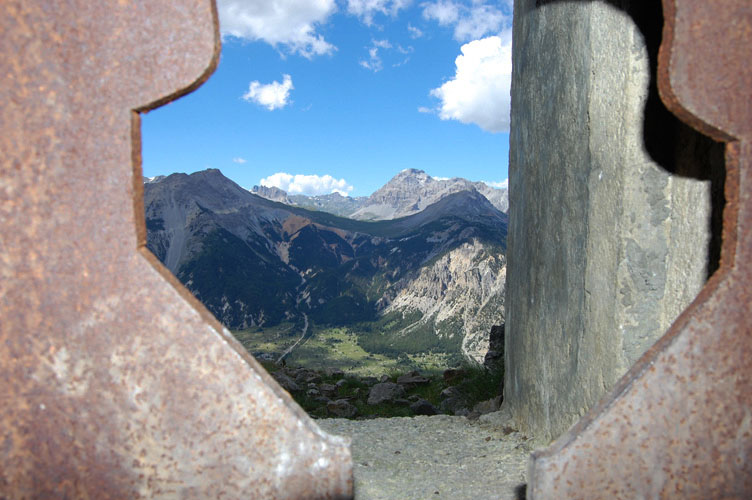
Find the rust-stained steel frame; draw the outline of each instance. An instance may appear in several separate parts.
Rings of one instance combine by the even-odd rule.
[[[665,23],[659,62],[659,87],[662,98],[671,111],[701,132],[727,144],[722,264],[695,300],[666,333],[619,382],[614,390],[564,435],[546,449],[534,452],[530,461],[528,497],[536,499],[615,498],[743,499],[752,497],[752,299],[752,63],[752,4],[747,0],[663,0]]]
[[[352,466],[348,440],[324,434],[220,324],[145,248],[139,114],[200,86],[215,68],[219,49],[216,9],[211,0],[5,0],[0,3],[0,345],[0,498],[348,498],[352,496]]]
[[[70,0],[6,0],[0,4],[0,106],[0,498],[121,498],[166,497],[207,498],[346,498],[352,496],[352,465],[347,441],[323,433],[218,323],[146,250],[141,192],[139,111],[146,111],[200,85],[216,64],[218,45],[215,8],[210,0]],[[660,86],[665,102],[678,116],[708,135],[728,143],[722,265],[691,306],[602,402],[547,450],[533,453],[528,494],[534,498],[749,498],[752,487],[752,322],[746,317],[752,306],[752,67],[752,8],[746,0],[664,0],[666,22],[660,60]]]

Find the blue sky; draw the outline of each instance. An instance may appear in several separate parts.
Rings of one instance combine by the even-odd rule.
[[[501,184],[508,176],[509,83],[511,72],[511,0],[432,0],[218,0],[223,47],[217,71],[199,90],[142,117],[143,169],[145,177],[217,168],[246,189],[258,184],[275,185],[292,193],[321,194],[335,191],[353,196],[369,195],[404,168],[420,168],[435,177],[461,177]]]

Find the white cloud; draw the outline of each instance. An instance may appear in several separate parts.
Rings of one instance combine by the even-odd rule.
[[[232,36],[254,41],[261,40],[273,46],[284,46],[290,53],[298,53],[308,58],[333,52],[336,48],[325,40],[322,35],[316,33],[317,26],[325,22],[329,16],[337,10],[335,0],[218,0],[218,11],[222,36]]]
[[[276,109],[285,107],[289,102],[290,92],[294,87],[290,75],[284,74],[282,83],[275,81],[269,84],[262,84],[258,81],[254,81],[250,83],[248,92],[241,97],[245,100],[252,102],[265,107],[271,111]]]
[[[508,179],[504,179],[506,180],[496,182],[482,181],[483,182],[487,185],[493,188],[500,189],[508,189]]]
[[[434,112],[435,111],[430,108],[422,106],[418,107],[418,112],[423,113],[429,114]]]
[[[486,4],[484,0],[472,0],[470,5],[453,0],[437,0],[423,3],[423,17],[428,20],[435,20],[442,26],[454,26],[454,38],[461,42],[478,39],[488,34],[498,34],[502,29],[511,27],[512,17],[512,0],[504,0],[500,2],[505,9],[500,9],[497,3]]]
[[[461,5],[456,3],[451,0],[440,0],[433,2],[428,2],[423,4],[423,18],[431,20],[436,20],[440,25],[445,26],[455,23],[459,18]]]
[[[393,50],[403,55],[407,55],[413,52],[413,47],[409,46],[406,48],[399,45],[395,46],[390,42],[385,39],[383,40],[372,40],[372,44],[368,51],[369,55],[367,59],[360,60],[359,63],[361,66],[374,72],[377,72],[383,69],[383,62],[381,52],[382,48],[385,51]],[[391,67],[398,67],[407,63],[411,58],[406,57],[397,62],[393,63]]]
[[[493,6],[483,5],[478,5],[471,8],[468,15],[460,18],[455,27],[454,36],[458,41],[474,40],[491,33],[498,33],[504,25],[507,18],[500,10]]]
[[[373,44],[374,46],[379,48],[388,49],[392,48],[392,44],[387,40],[373,40]]]
[[[232,160],[232,162],[240,164],[245,164],[247,160],[241,157],[234,157]]]
[[[402,9],[408,6],[413,0],[347,0],[347,9],[349,13],[358,17],[367,25],[371,25],[375,14],[381,14],[394,16]]]
[[[283,172],[279,172],[260,180],[260,185],[268,187],[277,187],[291,194],[319,195],[328,194],[336,192],[344,196],[349,196],[349,194],[354,188],[344,178],[340,179],[336,179],[328,174],[322,176],[316,175],[303,175],[299,174],[293,175]]]
[[[383,69],[383,62],[380,56],[378,47],[372,47],[368,50],[369,58],[367,59],[360,60],[359,63],[361,66],[374,72],[377,72]]]
[[[420,38],[424,35],[423,31],[416,27],[415,27],[408,23],[407,29],[410,36],[414,39]]]
[[[466,124],[474,123],[483,129],[490,132],[509,131],[510,113],[511,55],[511,33],[504,37],[492,36],[464,44],[461,48],[462,54],[455,59],[456,73],[454,78],[430,92],[431,96],[438,98],[441,102],[437,111],[442,120],[454,119]]]

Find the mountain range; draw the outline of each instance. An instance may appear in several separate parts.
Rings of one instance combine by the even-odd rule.
[[[253,193],[268,199],[291,205],[327,212],[346,217],[362,220],[387,220],[415,214],[444,197],[455,192],[475,190],[485,196],[494,207],[506,214],[508,207],[508,193],[506,188],[494,188],[483,182],[474,182],[461,178],[441,179],[433,178],[420,169],[404,169],[378,190],[368,197],[349,197],[336,193],[315,196],[297,195],[290,195],[285,191],[275,187],[255,186],[251,189]]]
[[[503,314],[507,217],[468,181],[453,178],[450,183],[434,180],[421,171],[403,171],[368,199],[351,199],[338,195],[328,195],[329,203],[346,208],[354,218],[345,218],[323,211],[326,202],[319,199],[316,211],[307,209],[266,188],[250,192],[223,176],[217,169],[188,174],[174,174],[144,182],[144,196],[148,247],[227,328],[236,329],[306,320],[318,325],[348,326],[358,332],[359,342],[364,348],[396,354],[426,350],[454,351],[480,361],[487,350],[490,327],[503,322]],[[359,221],[356,217],[382,220]],[[410,215],[386,219],[406,212]],[[285,199],[284,203],[267,198]]]

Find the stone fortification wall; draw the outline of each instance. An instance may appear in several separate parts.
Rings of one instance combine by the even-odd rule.
[[[510,217],[508,247],[505,404],[523,430],[544,441],[557,437],[586,412],[666,329],[694,297],[717,262],[717,224],[721,202],[712,194],[722,188],[708,173],[722,170],[722,148],[687,128],[665,110],[655,90],[654,72],[662,22],[659,2],[618,2],[618,7],[605,2],[515,0],[510,161]]]

